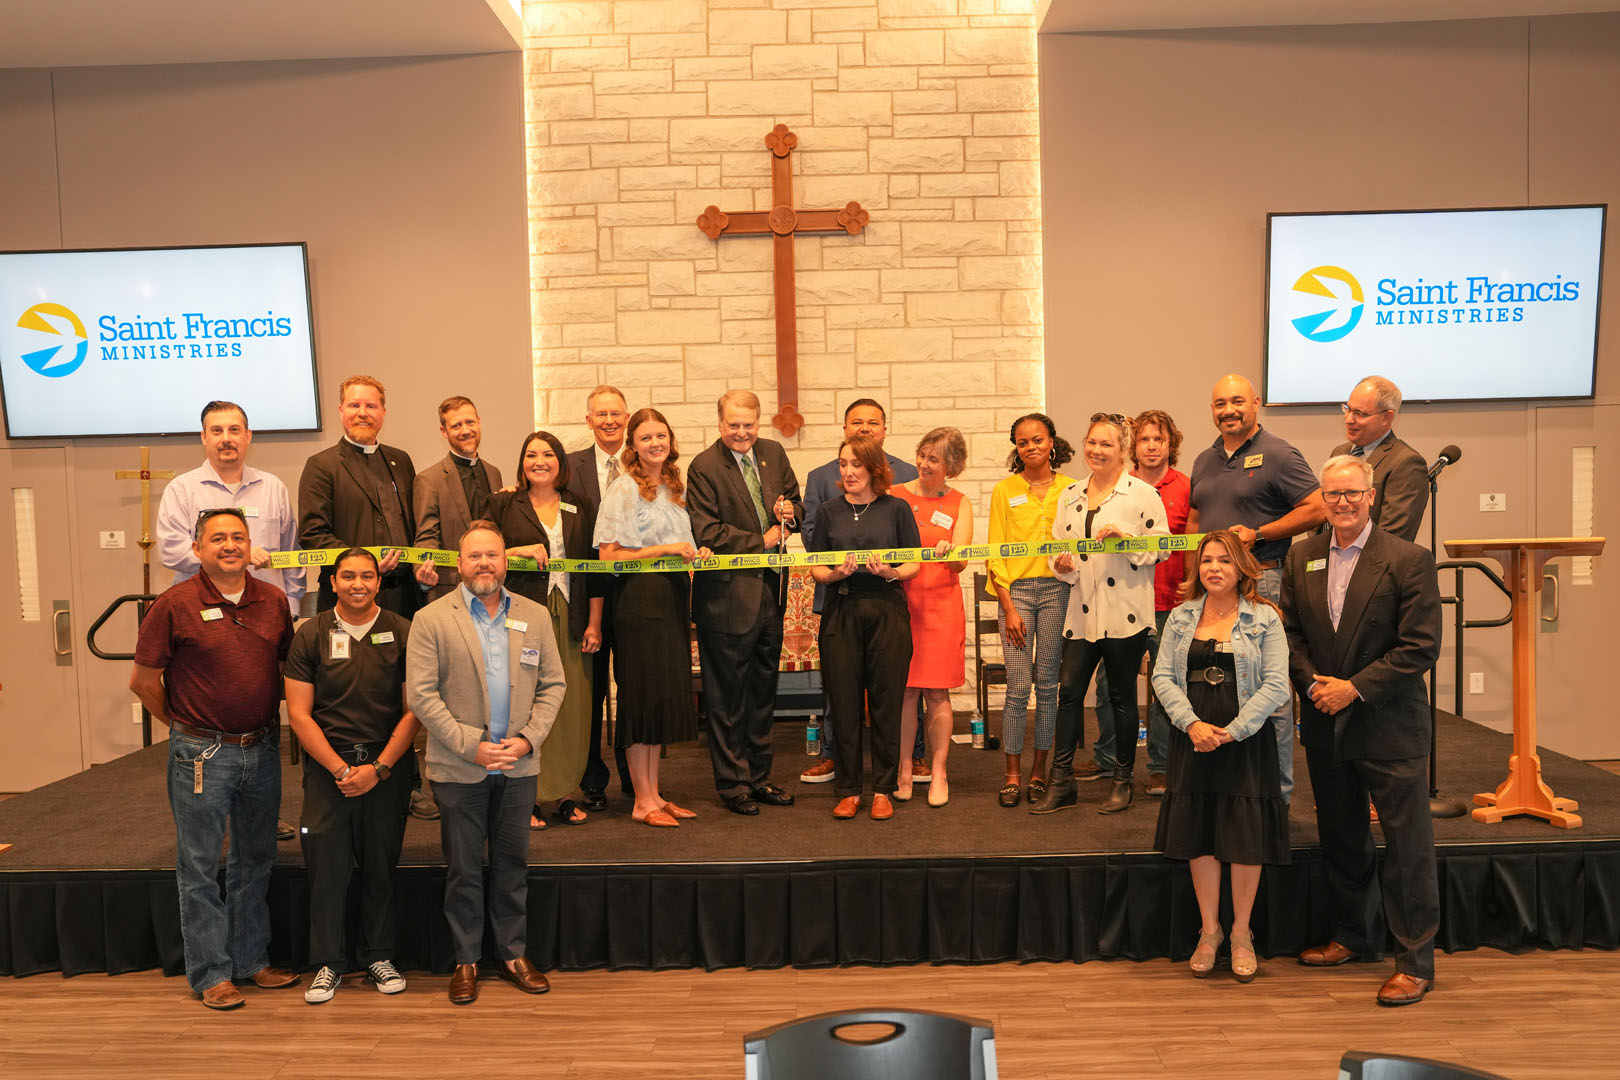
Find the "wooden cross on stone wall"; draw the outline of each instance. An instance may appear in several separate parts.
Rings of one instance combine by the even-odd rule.
[[[779,410],[771,422],[785,436],[792,436],[806,423],[797,409],[797,376],[796,305],[794,258],[794,238],[797,233],[836,232],[857,236],[869,221],[869,213],[852,200],[842,210],[795,210],[792,206],[792,174],[790,156],[799,139],[784,124],[778,124],[764,139],[772,154],[772,210],[724,212],[711,204],[697,219],[697,226],[713,240],[725,235],[773,234],[774,253],[774,297],[776,332],[777,380]]]

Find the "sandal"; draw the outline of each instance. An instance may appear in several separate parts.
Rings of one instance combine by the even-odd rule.
[[[573,826],[582,825],[588,821],[588,816],[584,810],[571,799],[564,799],[553,812],[552,816],[563,824]]]
[[[531,819],[529,827],[531,831],[541,831],[547,828],[546,814],[543,808],[536,804],[531,811]]]
[[[642,817],[636,817],[632,811],[632,820],[654,827],[678,827],[679,822],[662,808],[652,810]]]
[[[1026,792],[1028,801],[1032,804],[1038,803],[1046,794],[1048,786],[1045,779],[1032,777],[1028,783]]]
[[[1241,936],[1234,931],[1230,938],[1231,952],[1231,971],[1239,983],[1248,983],[1254,979],[1258,969],[1258,962],[1254,947],[1252,931]]]
[[[1198,943],[1189,961],[1189,967],[1194,977],[1203,978],[1210,974],[1215,966],[1217,952],[1225,937],[1222,930],[1218,929],[1213,932],[1200,932]]]
[[[687,820],[694,819],[698,816],[696,812],[679,806],[671,802],[665,802],[661,808],[661,810],[676,819]]]
[[[998,794],[998,802],[1000,806],[1005,808],[1016,807],[1019,803],[1021,794],[1020,785],[1015,781],[1006,784]]]

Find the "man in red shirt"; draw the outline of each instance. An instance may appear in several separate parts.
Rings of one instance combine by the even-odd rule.
[[[247,522],[238,508],[203,510],[196,524],[193,546],[202,572],[175,584],[154,602],[140,629],[130,686],[154,717],[170,727],[167,788],[176,829],[176,872],[188,984],[211,1009],[232,1009],[245,1003],[233,980],[249,980],[264,990],[294,986],[299,976],[268,965],[269,922],[268,883],[276,855],[276,824],[280,801],[279,704],[282,694],[281,667],[294,634],[288,604],[283,590],[248,574],[251,546]],[[219,852],[227,830],[231,839],[227,869],[228,906],[217,886]]]
[[[1167,525],[1172,535],[1185,533],[1190,505],[1190,478],[1175,468],[1183,436],[1171,417],[1162,410],[1152,409],[1140,413],[1132,423],[1131,457],[1135,465],[1132,475],[1153,484],[1168,514]],[[1180,603],[1185,560],[1175,557],[1158,562],[1155,572],[1155,633],[1149,637],[1148,664],[1152,667],[1168,613]],[[1164,795],[1169,725],[1168,716],[1155,697],[1150,699],[1148,722],[1148,764],[1147,795]],[[1105,776],[1114,767],[1112,726],[1100,717],[1098,738],[1094,747],[1094,758]],[[1099,713],[1110,707],[1106,679],[1100,667],[1095,687]]]

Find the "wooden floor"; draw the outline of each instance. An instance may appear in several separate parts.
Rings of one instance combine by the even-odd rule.
[[[1597,952],[1534,953],[1517,956],[1483,950],[1439,958],[1439,987],[1424,1004],[1400,1009],[1379,1009],[1372,998],[1390,966],[1361,964],[1327,971],[1303,970],[1291,958],[1263,961],[1260,978],[1244,987],[1223,971],[1200,983],[1170,961],[747,972],[563,973],[547,997],[528,998],[504,983],[485,983],[480,1001],[461,1009],[447,1004],[447,977],[413,974],[408,992],[387,999],[350,978],[328,1005],[307,1006],[300,991],[248,991],[246,1008],[216,1015],[188,997],[183,980],[155,975],[0,978],[0,1076],[61,1078],[306,1077],[522,1077],[528,1080],[742,1077],[741,1042],[745,1032],[829,1009],[884,1005],[940,1009],[993,1021],[1002,1078],[1137,1077],[1332,1078],[1344,1049],[1379,1049],[1461,1062],[1519,1080],[1616,1076],[1620,1051],[1620,954]]]

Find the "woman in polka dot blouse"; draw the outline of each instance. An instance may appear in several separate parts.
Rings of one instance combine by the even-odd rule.
[[[1154,564],[1166,557],[1164,552],[1060,554],[1052,558],[1053,575],[1070,586],[1065,621],[1054,766],[1043,808],[1050,810],[1077,802],[1076,787],[1067,767],[1059,776],[1059,754],[1071,761],[1073,752],[1084,740],[1083,703],[1086,690],[1100,662],[1107,672],[1115,731],[1116,766],[1112,790],[1098,812],[1115,813],[1130,807],[1139,713],[1135,697],[1137,675],[1154,626]],[[1061,492],[1051,534],[1060,541],[1168,534],[1165,508],[1153,485],[1128,475],[1125,450],[1130,444],[1129,421],[1117,414],[1093,414],[1081,453],[1090,475]]]

